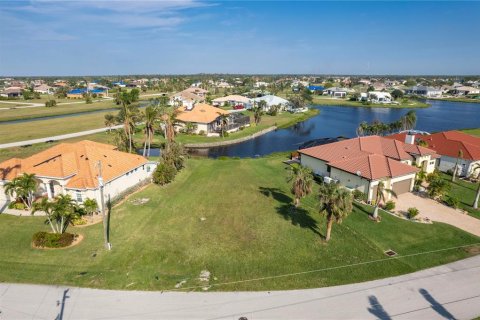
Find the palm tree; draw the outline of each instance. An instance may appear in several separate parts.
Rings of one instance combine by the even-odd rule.
[[[160,110],[161,120],[163,121],[164,131],[164,135],[166,142],[166,149],[170,148],[167,146],[172,143],[174,141],[175,137],[175,126],[177,122],[176,118],[179,113],[181,113],[181,110],[177,108],[171,107],[167,105],[162,105]]]
[[[409,110],[406,115],[401,118],[403,129],[404,130],[411,130],[415,127],[417,119],[416,112],[413,110]]]
[[[454,182],[455,180],[456,175],[458,170],[458,163],[460,159],[463,159],[463,150],[460,149],[458,152],[456,161],[455,166],[453,172],[451,181]]]
[[[228,123],[229,119],[229,115],[227,114],[223,114],[219,112],[218,111],[220,123],[220,131],[221,137],[225,137],[227,130]]]
[[[21,200],[29,210],[32,206],[34,193],[37,189],[37,182],[34,174],[23,173],[20,177],[15,177],[12,181],[5,184],[4,187],[5,194],[7,194],[13,197],[14,196]]]
[[[254,121],[257,126],[258,124],[259,123],[260,123],[262,115],[263,115],[263,109],[265,105],[266,107],[266,102],[262,100],[256,106],[254,105],[252,109],[254,113]]]
[[[296,208],[300,205],[300,199],[306,196],[311,193],[312,189],[313,179],[312,172],[309,168],[298,165],[292,165],[290,168],[290,175],[287,179],[287,181],[292,183],[291,192],[294,196],[294,204]]]
[[[378,212],[379,206],[382,201],[385,202],[386,198],[385,193],[392,195],[396,198],[397,198],[397,194],[391,189],[387,189],[383,181],[380,181],[377,186],[376,198],[375,203],[375,208],[373,214],[373,218],[377,219],[378,217]]]
[[[111,127],[116,124],[117,120],[117,119],[114,115],[109,113],[104,116],[105,120],[104,121],[105,126],[109,128],[109,132],[111,132]]]
[[[319,195],[320,211],[321,214],[325,214],[327,219],[327,226],[326,241],[329,242],[331,235],[331,230],[334,222],[339,223],[351,213],[352,209],[352,198],[351,193],[344,189],[340,188],[338,183],[334,183],[326,184],[325,183],[320,185]]]
[[[151,143],[153,138],[154,132],[154,126],[156,119],[157,121],[158,114],[158,110],[155,106],[149,105],[145,110],[143,116],[145,124],[144,131],[145,136],[144,141],[143,156],[149,156],[150,154]]]
[[[93,213],[98,211],[98,205],[96,200],[94,199],[86,198],[83,203],[83,207],[85,211],[86,214],[92,215]]]
[[[40,202],[35,203],[32,211],[32,215],[38,211],[42,211],[46,213],[48,223],[51,227],[53,233],[57,233],[61,234],[65,232],[68,226],[71,221],[79,216],[81,211],[80,208],[72,198],[68,195],[60,195],[54,199],[54,201],[49,201],[45,198]]]
[[[363,136],[367,134],[369,126],[367,122],[366,121],[362,121],[356,130],[357,136]]]

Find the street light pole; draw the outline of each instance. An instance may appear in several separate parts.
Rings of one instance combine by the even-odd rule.
[[[100,159],[97,163],[98,168],[99,172],[98,177],[98,183],[100,191],[101,208],[103,224],[104,239],[104,243],[105,247],[107,250],[111,250],[111,245],[108,241],[107,230],[107,224],[105,212],[104,191],[104,183],[102,175],[102,164]]]

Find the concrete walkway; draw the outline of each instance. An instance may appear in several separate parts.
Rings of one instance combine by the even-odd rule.
[[[47,142],[48,141],[55,141],[72,138],[93,134],[101,132],[105,132],[111,129],[118,129],[123,127],[123,125],[116,125],[116,126],[94,129],[73,133],[66,134],[55,136],[41,138],[29,140],[14,142],[10,143],[0,144],[0,149],[6,148],[17,147],[34,144]]]
[[[67,287],[12,284],[0,284],[0,319],[7,319],[232,319],[245,317],[249,320],[258,319],[471,319],[480,315],[480,255],[462,261],[402,276],[357,284],[326,288],[306,290],[262,292],[228,292],[204,293],[117,291],[99,290]]]
[[[475,218],[468,215],[457,209],[455,209],[439,203],[438,202],[428,198],[424,198],[411,193],[406,193],[398,196],[398,199],[395,199],[396,205],[396,211],[405,212],[411,207],[416,207],[420,213],[418,217],[425,218],[429,218],[430,220],[449,224],[477,236],[480,236],[480,219]]]

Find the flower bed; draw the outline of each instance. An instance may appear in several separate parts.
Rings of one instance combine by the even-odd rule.
[[[71,246],[76,243],[80,240],[79,238],[77,242],[78,235],[74,234],[66,233],[61,234],[55,233],[50,233],[42,231],[43,232],[38,232],[33,235],[32,241],[32,245],[37,248],[63,248]]]

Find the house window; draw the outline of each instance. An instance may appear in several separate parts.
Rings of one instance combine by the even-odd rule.
[[[151,168],[150,170],[150,166],[147,166],[147,172],[150,172]]]
[[[80,191],[76,191],[76,200],[78,203],[82,203],[83,202],[82,193]]]

